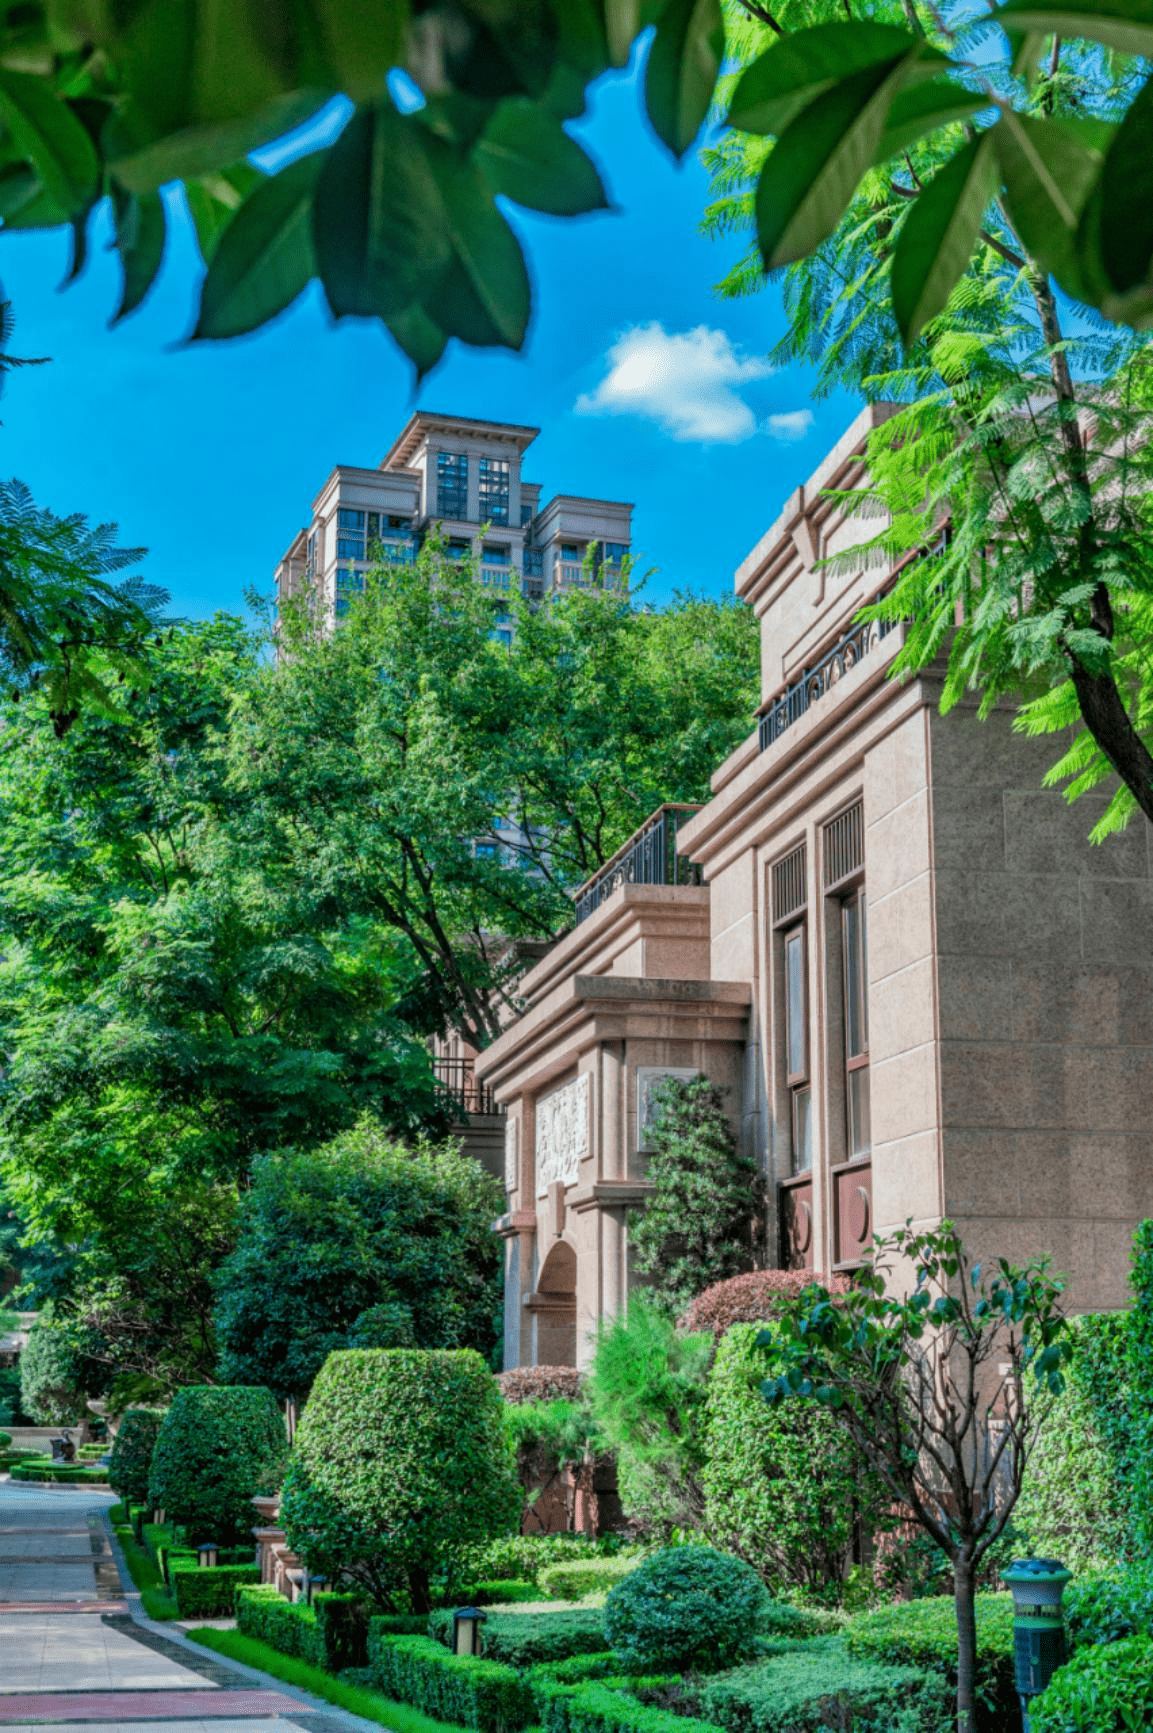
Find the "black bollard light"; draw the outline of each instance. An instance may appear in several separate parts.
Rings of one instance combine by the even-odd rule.
[[[1000,1575],[1011,1590],[1014,1601],[1014,1644],[1016,1685],[1021,1704],[1024,1733],[1030,1730],[1029,1708],[1032,1700],[1044,1690],[1055,1672],[1067,1660],[1062,1605],[1063,1590],[1072,1575],[1059,1561],[1036,1558],[1015,1561]]]
[[[218,1560],[218,1546],[214,1541],[205,1541],[197,1547],[198,1559],[199,1568],[216,1568]]]
[[[473,1607],[467,1607],[455,1611],[453,1617],[453,1651],[455,1655],[476,1656],[479,1652],[479,1623],[486,1618],[486,1614]]]

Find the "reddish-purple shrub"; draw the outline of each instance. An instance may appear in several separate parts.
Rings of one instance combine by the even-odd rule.
[[[513,1368],[498,1375],[497,1381],[504,1400],[513,1405],[544,1402],[559,1399],[575,1401],[580,1394],[581,1375],[574,1367],[539,1365],[534,1367]]]
[[[694,1298],[678,1321],[682,1329],[694,1332],[710,1330],[718,1340],[733,1324],[762,1322],[769,1319],[784,1300],[794,1297],[815,1281],[820,1281],[833,1293],[844,1292],[849,1285],[845,1276],[820,1277],[809,1271],[789,1271],[773,1269],[747,1272],[711,1285]]]

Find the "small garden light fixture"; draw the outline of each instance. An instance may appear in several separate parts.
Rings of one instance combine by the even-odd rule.
[[[476,1656],[479,1652],[479,1623],[486,1618],[486,1614],[473,1607],[466,1607],[455,1611],[453,1617],[453,1651],[455,1655]]]
[[[314,1593],[323,1591],[327,1582],[327,1576],[320,1574],[305,1573],[305,1592],[307,1604],[312,1605]]]
[[[1014,1640],[1016,1685],[1021,1704],[1024,1733],[1030,1733],[1029,1707],[1032,1700],[1043,1691],[1055,1672],[1066,1660],[1066,1645],[1061,1601],[1065,1585],[1072,1575],[1059,1561],[1035,1558],[1014,1561],[1001,1575],[1011,1591],[1014,1599]]]
[[[205,1541],[200,1544],[197,1549],[199,1568],[216,1568],[218,1561],[218,1550],[217,1543],[213,1541]]]
[[[154,1519],[154,1523],[158,1526],[163,1526],[165,1522],[165,1517],[166,1513],[164,1507],[155,1507],[153,1515]]]

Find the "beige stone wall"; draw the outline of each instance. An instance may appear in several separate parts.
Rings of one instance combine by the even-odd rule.
[[[1104,802],[1086,798],[1070,807],[1040,783],[1056,747],[1015,735],[1004,712],[979,725],[970,711],[930,720],[933,840],[940,1010],[944,1207],[978,1249],[1020,1259],[1047,1251],[1071,1278],[1068,1298],[1075,1310],[1125,1305],[1129,1242],[1135,1223],[1153,1209],[1153,869],[1150,826],[1140,821],[1096,848],[1085,839]]]

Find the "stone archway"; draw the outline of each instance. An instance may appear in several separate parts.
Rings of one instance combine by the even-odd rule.
[[[539,1273],[535,1292],[529,1302],[536,1319],[536,1363],[542,1365],[576,1366],[576,1286],[577,1264],[575,1249],[565,1240],[558,1240],[551,1248]]]

